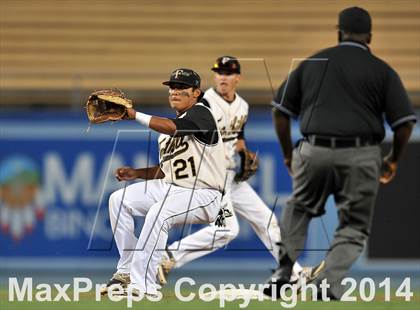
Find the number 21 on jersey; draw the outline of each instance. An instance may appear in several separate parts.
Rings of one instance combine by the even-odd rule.
[[[173,162],[173,165],[175,169],[174,174],[175,172],[175,178],[178,179],[183,179],[191,177],[195,177],[197,175],[196,170],[195,164],[193,156],[191,156],[186,160],[182,159],[178,159]]]

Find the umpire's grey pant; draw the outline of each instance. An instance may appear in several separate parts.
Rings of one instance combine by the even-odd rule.
[[[348,148],[331,148],[314,146],[304,141],[294,149],[292,159],[293,189],[292,197],[288,200],[287,205],[282,212],[281,226],[282,243],[280,249],[280,257],[286,252],[294,262],[304,247],[310,220],[325,213],[325,202],[330,194],[334,195],[337,208],[339,221],[330,250],[326,257],[326,267],[316,282],[326,278],[331,287],[329,291],[335,298],[340,298],[344,292],[341,282],[352,265],[362,252],[366,240],[369,236],[376,196],[378,188],[381,165],[381,152],[379,146],[371,146]]]

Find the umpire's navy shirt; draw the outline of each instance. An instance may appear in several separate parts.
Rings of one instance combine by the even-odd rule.
[[[383,140],[385,134],[383,117],[393,129],[406,122],[416,121],[416,117],[411,106],[407,93],[397,73],[386,63],[372,54],[366,45],[351,41],[343,41],[337,46],[323,50],[305,60],[290,74],[288,79],[282,83],[272,104],[286,114],[292,117],[300,119],[300,129],[304,136],[315,134],[319,135],[337,137],[362,137],[379,142]]]

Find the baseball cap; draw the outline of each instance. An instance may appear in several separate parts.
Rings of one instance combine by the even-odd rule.
[[[224,72],[231,73],[240,74],[240,64],[236,57],[230,56],[220,56],[216,61],[211,69],[212,71],[217,72]]]
[[[371,20],[369,13],[365,9],[358,7],[350,7],[345,9],[339,13],[338,26],[339,29],[350,33],[370,33],[372,25]]]
[[[182,84],[196,88],[200,88],[201,79],[199,75],[194,71],[190,69],[185,68],[181,68],[173,71],[170,76],[169,80],[162,83],[164,85],[178,84]]]

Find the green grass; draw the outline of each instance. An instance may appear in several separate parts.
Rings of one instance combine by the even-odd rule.
[[[79,302],[67,302],[63,301],[55,302],[45,302],[29,301],[20,302],[16,301],[12,302],[8,302],[8,291],[4,289],[0,291],[0,309],[3,310],[38,310],[47,310],[51,309],[70,310],[90,310],[127,309],[127,301],[114,302],[103,296],[101,301],[96,302],[94,294],[86,294],[82,295]],[[385,309],[406,310],[420,310],[420,304],[419,291],[415,289],[414,296],[410,302],[395,298],[388,302],[384,302],[383,294],[377,295],[375,301],[369,302],[303,302],[299,301],[295,307],[290,309],[333,310],[350,310],[355,309],[380,310]],[[133,303],[132,309],[172,310],[173,309],[187,310],[208,309],[219,309],[219,300],[208,302],[204,302],[197,297],[191,302],[182,302],[177,299],[172,290],[167,289],[164,293],[164,298],[159,302],[142,301]],[[256,309],[260,310],[271,309],[289,309],[281,305],[279,301],[274,302],[270,301],[258,302],[260,301],[253,301],[244,309]],[[226,302],[225,309],[240,309],[239,305],[243,302],[242,301]],[[56,294],[56,292],[52,294],[53,299]]]

